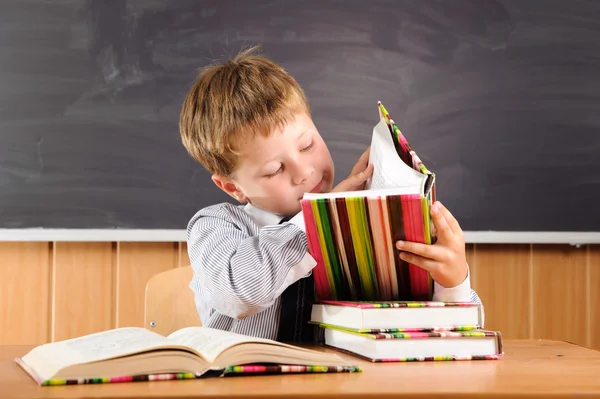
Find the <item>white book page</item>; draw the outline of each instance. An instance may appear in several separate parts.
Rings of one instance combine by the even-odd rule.
[[[240,343],[259,342],[273,344],[274,342],[270,340],[255,338],[225,331],[206,327],[188,327],[177,331],[168,336],[170,342],[190,347],[201,353],[208,362],[213,363],[220,353],[229,348]]]
[[[371,190],[388,189],[402,187],[409,187],[420,193],[426,179],[426,176],[416,171],[404,163],[397,154],[389,129],[384,119],[381,119],[379,123],[374,127],[370,151],[369,163],[374,165],[374,169],[372,177],[368,180],[365,188]]]
[[[171,344],[165,337],[141,327],[130,327],[110,330],[67,340],[46,344],[37,347],[23,357],[24,361],[44,377],[48,377],[64,367],[76,364],[92,362],[128,355],[161,346],[167,346]]]
[[[312,199],[330,199],[341,198],[364,197],[373,197],[394,195],[415,194],[420,194],[419,188],[403,186],[405,187],[399,187],[383,189],[376,189],[353,191],[323,193],[306,193],[303,195],[303,199],[311,200]]]

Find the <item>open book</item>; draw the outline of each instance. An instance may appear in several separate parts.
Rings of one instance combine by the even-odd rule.
[[[203,376],[222,376],[230,374],[336,372],[347,372],[360,371],[359,367],[349,365],[340,357],[335,354],[306,349],[266,339],[255,338],[205,327],[188,327],[177,331],[165,337],[141,327],[127,327],[105,331],[67,340],[41,345],[33,349],[23,357],[14,360],[40,385],[57,385],[199,378]]]
[[[380,120],[373,130],[369,162],[374,165],[373,177],[367,182],[367,190],[335,193],[306,193],[301,201],[310,253],[317,262],[313,272],[318,300],[384,301],[430,301],[433,293],[433,282],[426,271],[401,260],[395,245],[396,241],[403,240],[431,244],[434,240],[430,215],[430,206],[435,200],[435,175],[426,168],[402,134],[381,102],[378,105]]]

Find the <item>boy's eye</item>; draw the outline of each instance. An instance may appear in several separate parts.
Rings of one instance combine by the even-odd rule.
[[[301,152],[305,152],[309,150],[313,147],[313,143],[311,141],[311,144],[301,150]]]
[[[271,178],[275,176],[283,171],[283,165],[280,165],[280,166],[277,171],[274,172],[269,174],[265,175],[266,176],[264,177]]]

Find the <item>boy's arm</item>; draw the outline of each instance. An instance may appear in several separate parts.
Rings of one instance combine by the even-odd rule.
[[[316,264],[315,260],[307,253],[307,239],[302,229],[292,223],[262,227],[255,235],[255,226],[248,225],[244,211],[234,206],[207,207],[196,214],[189,224],[187,233],[188,249],[191,264],[200,283],[204,289],[202,300],[220,313],[238,319],[254,314],[271,306],[287,287],[309,273]]]

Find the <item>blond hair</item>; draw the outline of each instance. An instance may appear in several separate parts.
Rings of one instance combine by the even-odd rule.
[[[213,174],[228,176],[235,170],[240,153],[239,144],[258,135],[269,136],[275,129],[280,128],[289,122],[296,110],[303,110],[310,114],[310,110],[305,94],[295,79],[283,68],[266,57],[255,54],[257,47],[251,47],[224,63],[211,65],[202,69],[183,103],[179,125],[182,142],[190,155]]]

